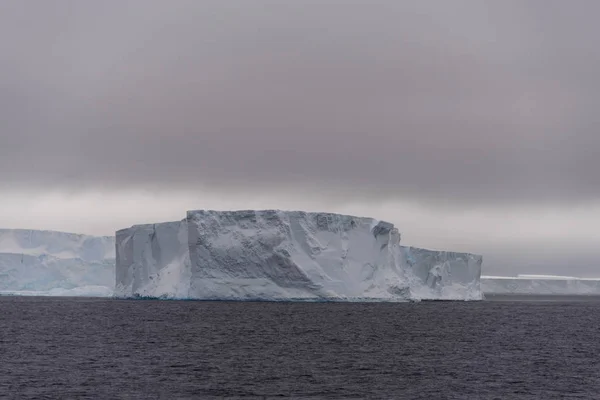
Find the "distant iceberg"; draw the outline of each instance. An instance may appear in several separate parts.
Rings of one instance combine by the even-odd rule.
[[[581,278],[566,276],[544,275],[526,275],[524,274],[513,277],[499,276],[481,276],[481,289],[485,294],[494,295],[507,295],[511,294],[520,295],[600,295],[600,278]]]
[[[114,237],[100,237],[59,232],[13,229],[0,229],[0,294],[26,295],[87,296],[111,296],[114,288],[115,274],[115,244]]]
[[[136,226],[118,231],[116,235],[116,296],[127,298],[144,297],[219,300],[314,301],[398,301],[432,299],[437,300],[481,300],[480,280],[482,257],[478,255],[429,250],[400,246],[400,234],[393,224],[384,221],[338,214],[272,210],[254,211],[200,211],[187,212],[187,218],[181,221]]]

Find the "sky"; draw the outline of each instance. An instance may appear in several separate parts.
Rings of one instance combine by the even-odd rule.
[[[403,244],[483,254],[485,274],[545,273],[600,277],[600,133],[600,49],[598,45],[600,2],[593,0],[411,0],[308,0],[285,2],[274,0],[168,0],[40,1],[4,0],[0,8],[0,227],[47,229],[106,235],[133,224],[182,219],[187,209],[230,209],[275,208],[348,213],[391,221],[401,230]]]

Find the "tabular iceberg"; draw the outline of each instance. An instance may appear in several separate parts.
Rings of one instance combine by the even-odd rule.
[[[518,275],[514,277],[488,276],[481,276],[481,287],[484,294],[497,295],[600,295],[600,279],[545,275]]]
[[[119,297],[155,297],[215,300],[323,300],[350,301],[354,300],[395,301],[416,299],[480,300],[482,296],[479,286],[482,258],[471,254],[434,251],[400,246],[400,234],[393,224],[378,220],[336,214],[270,210],[258,211],[201,211],[188,211],[186,220],[133,227],[116,232],[116,282],[115,295]]]
[[[111,296],[114,288],[115,262],[114,237],[99,237],[59,232],[14,229],[16,230],[2,229],[0,233],[0,294],[46,295],[67,296]]]

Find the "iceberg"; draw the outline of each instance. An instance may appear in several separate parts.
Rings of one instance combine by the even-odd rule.
[[[50,231],[0,229],[0,294],[22,295],[81,296],[111,296],[114,288],[115,264],[114,237],[101,237]]]
[[[116,296],[126,298],[144,297],[213,300],[314,301],[377,301],[438,300],[481,300],[480,280],[482,256],[470,254],[428,250],[400,245],[400,234],[393,224],[373,219],[338,214],[272,210],[220,211],[188,210],[186,220],[136,226],[116,231]]]
[[[593,295],[600,295],[600,278],[581,278],[566,276],[542,275],[530,275],[522,274],[514,277],[500,276],[481,276],[481,289],[487,295]]]
[[[95,261],[115,258],[114,237],[110,236],[93,236],[80,234],[50,231],[18,229],[0,229],[0,253],[8,253],[32,255],[47,255],[62,259],[71,259],[78,258],[85,261]]]

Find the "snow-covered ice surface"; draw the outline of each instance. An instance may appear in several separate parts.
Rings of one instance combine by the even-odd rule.
[[[470,254],[434,251],[400,246],[400,234],[392,224],[383,221],[337,214],[271,210],[257,211],[200,211],[188,211],[186,220],[150,225],[140,225],[118,231],[116,235],[117,258],[115,295],[119,297],[152,297],[218,300],[393,301],[432,299],[449,300],[478,300],[482,298],[479,282],[482,257]]]
[[[491,276],[481,276],[481,288],[484,294],[497,295],[513,294],[522,295],[600,295],[600,278],[581,278],[565,276],[541,275],[518,275],[515,277]]]
[[[21,230],[1,229],[0,234],[0,294],[44,295],[57,296],[112,296],[115,277],[115,250],[113,237],[99,237],[51,231]]]

